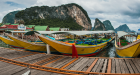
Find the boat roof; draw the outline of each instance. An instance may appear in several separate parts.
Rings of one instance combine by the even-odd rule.
[[[114,33],[114,31],[38,31],[39,33],[44,34],[67,34],[80,35],[92,34],[101,33]]]
[[[122,31],[117,31],[118,36],[119,38],[125,35],[135,35],[135,33],[129,33]]]
[[[119,38],[125,35],[128,35],[128,33],[123,31],[117,31],[118,36]]]
[[[39,32],[41,34],[67,34],[80,35],[92,34],[101,33],[114,33],[114,31],[36,31]],[[25,33],[29,31],[12,31],[10,32],[17,33]]]

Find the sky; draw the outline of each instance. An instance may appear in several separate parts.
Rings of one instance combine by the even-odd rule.
[[[115,29],[116,28],[120,26],[120,25],[127,24],[130,29],[133,30],[138,31],[138,30],[140,27],[140,0],[0,0],[0,6],[1,4],[0,11],[0,22],[2,22],[3,17],[10,12],[18,10],[25,10],[23,9],[28,8],[34,6],[58,6],[63,4],[74,3],[75,3],[83,7],[87,12],[91,20],[92,26],[94,26],[95,18],[97,18],[102,21],[109,20]]]

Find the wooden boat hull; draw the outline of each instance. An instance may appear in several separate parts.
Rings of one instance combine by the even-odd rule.
[[[137,57],[140,53],[140,40],[137,40],[137,41],[123,47],[118,47],[116,43],[116,42],[115,40],[115,45],[116,49],[117,57],[122,58],[126,58]]]
[[[5,34],[17,43],[23,47],[27,50],[29,51],[40,52],[45,52],[46,54],[47,51],[46,46],[47,45],[39,44],[32,43],[22,39],[19,39],[9,34]],[[55,48],[50,47],[50,50],[52,54],[58,53],[59,52],[54,49]]]
[[[43,42],[48,44],[54,48],[62,54],[67,55],[72,55],[72,45],[67,44],[63,43],[53,40],[50,39],[41,35],[36,34],[38,37],[39,35],[40,40],[43,41]],[[97,54],[105,48],[107,47],[107,43],[111,41],[110,39],[108,42],[104,42],[104,43],[98,45],[84,46],[76,46],[78,45],[75,46],[77,50],[78,55],[81,56],[92,56]]]
[[[25,48],[23,47],[14,41],[10,39],[6,38],[2,36],[0,36],[0,39],[5,43],[14,48],[23,49]]]

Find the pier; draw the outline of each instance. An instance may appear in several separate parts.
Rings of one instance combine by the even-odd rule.
[[[140,75],[140,58],[117,58],[99,57],[86,57],[72,58],[71,56],[67,56],[50,54],[40,53],[27,51],[14,49],[0,47],[0,75],[19,75],[24,73],[30,70],[30,74],[33,75],[39,74],[40,75],[45,75],[43,74],[52,75],[61,75],[65,74],[72,75],[93,75],[93,74],[96,75]]]

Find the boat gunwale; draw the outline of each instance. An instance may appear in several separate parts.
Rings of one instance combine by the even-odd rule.
[[[42,46],[46,46],[47,45],[43,45],[34,43],[31,42],[31,43],[23,39],[20,39],[16,37],[9,34],[5,33],[7,36],[11,36],[8,38],[13,37],[15,39],[16,39],[29,44]]]
[[[125,49],[133,46],[139,43],[140,43],[140,39],[127,45],[122,47],[117,46],[116,41],[115,39],[115,47],[119,50]]]
[[[36,35],[43,38],[51,41],[55,43],[56,43],[67,46],[71,47],[72,45],[67,44],[54,40],[47,38],[49,37],[45,37],[42,35],[40,35],[36,33],[34,34]],[[75,45],[75,47],[80,48],[89,48],[101,46],[106,44],[112,40],[113,39],[109,40],[108,42],[105,42],[99,45],[93,46],[81,46]]]
[[[16,41],[3,37],[5,36],[0,35],[0,37],[1,37],[8,40],[15,42]]]

